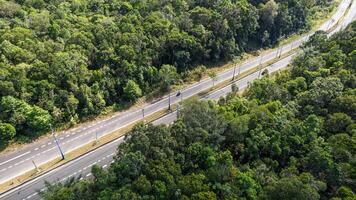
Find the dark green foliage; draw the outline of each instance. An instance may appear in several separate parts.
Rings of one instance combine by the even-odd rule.
[[[275,200],[276,199],[300,200],[316,200],[320,199],[320,194],[319,196],[318,191],[324,188],[325,190],[325,185],[323,188],[323,183],[319,183],[315,181],[313,177],[309,174],[301,174],[299,177],[295,176],[283,178],[274,183],[267,185],[261,197],[261,199]]]
[[[356,161],[355,163],[356,140],[355,109],[350,108],[356,98],[355,88],[338,78],[342,70],[351,76],[355,76],[355,69],[348,66],[350,59],[349,43],[343,39],[345,35],[353,34],[355,39],[354,25],[332,39],[323,41],[323,45],[334,46],[328,50],[311,42],[305,46],[304,52],[312,49],[319,52],[311,55],[310,59],[322,59],[325,64],[317,70],[324,70],[334,66],[330,61],[329,51],[342,51],[347,57],[339,57],[344,63],[326,75],[320,73],[308,78],[310,69],[309,61],[297,58],[292,70],[282,72],[278,75],[257,80],[248,88],[245,96],[241,97],[237,94],[231,94],[217,102],[208,101],[201,102],[194,100],[186,102],[178,120],[173,125],[165,126],[142,125],[136,126],[124,143],[120,145],[114,162],[107,172],[97,167],[92,168],[95,179],[88,184],[86,180],[67,185],[54,185],[49,187],[50,191],[43,196],[46,199],[54,199],[58,195],[62,199],[205,199],[241,199],[252,200],[256,199],[275,200],[279,199],[306,200],[330,199],[337,200],[344,199],[348,200],[355,199]],[[81,193],[87,188],[92,188],[87,194]],[[321,34],[315,38],[325,38]],[[79,196],[73,197],[73,193]]]
[[[245,52],[276,44],[280,38],[309,28],[307,19],[315,8],[327,8],[326,4],[318,4],[326,0],[263,1],[259,2],[244,0],[211,1],[191,0],[166,1],[158,0],[147,1],[127,0],[91,0],[55,1],[33,0],[0,0],[0,100],[11,97],[23,102],[22,107],[27,104],[41,116],[49,114],[55,127],[66,127],[102,113],[106,107],[120,108],[135,102],[139,97],[156,92],[160,89],[168,91],[171,85],[179,83],[181,77],[190,76],[183,79],[200,80],[205,69],[201,65],[209,65],[231,60]],[[15,119],[8,114],[0,116],[0,120],[6,121],[16,128],[16,138],[31,138],[45,132],[43,125],[33,130],[35,124],[24,122],[25,113],[18,111],[19,118]],[[326,61],[333,64],[335,68],[346,62],[344,58],[342,62]],[[342,81],[353,82],[349,75],[344,74]],[[345,55],[336,52],[342,59]],[[29,109],[23,108],[27,114]]]

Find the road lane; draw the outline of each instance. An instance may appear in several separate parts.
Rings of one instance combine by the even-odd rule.
[[[95,164],[102,166],[108,167],[112,160],[114,154],[118,145],[123,142],[124,137],[122,137],[102,147],[62,166],[39,177],[21,186],[17,189],[11,191],[0,197],[0,199],[14,200],[17,199],[40,199],[38,192],[45,187],[44,180],[52,183],[60,181],[63,182],[73,177],[79,177],[80,175],[85,179],[89,173],[90,175],[90,168]],[[274,72],[287,66],[291,60],[293,56],[289,56],[283,59],[268,67],[269,72]],[[231,91],[231,84],[206,96],[204,99],[217,99],[221,97],[219,96],[224,96]],[[153,122],[154,125],[163,124],[170,124],[176,120],[176,111],[175,111]],[[234,82],[241,88],[246,87],[248,82],[252,82],[254,79],[258,78],[258,71],[252,74]]]
[[[20,187],[14,190],[9,194],[1,196],[0,195],[0,199],[14,200],[25,199],[40,199],[40,198],[37,192],[46,187],[44,181],[47,181],[51,183],[58,182],[58,181],[63,182],[73,177],[80,177],[87,178],[90,173],[92,165],[98,165],[108,167],[111,163],[113,159],[114,154],[118,145],[123,141],[123,137],[122,137],[100,148],[66,164],[47,173],[41,176],[26,183]]]
[[[113,131],[133,123],[141,119],[142,119],[142,108],[136,109],[116,114],[109,118],[93,123],[86,123],[76,128],[70,130],[57,133],[60,144],[64,152],[67,153],[76,149],[95,140],[96,136],[100,138]],[[60,156],[54,142],[52,137],[48,137],[47,139],[41,141],[27,146],[13,153],[2,155],[0,155],[0,184],[30,170],[35,169],[32,161],[39,165],[46,163]],[[289,44],[284,45],[280,48],[276,49],[239,66],[238,65],[239,71],[244,72],[257,66],[261,63],[265,63],[274,59],[278,56],[278,51],[282,51],[282,54],[288,53],[291,49],[295,49],[304,41],[309,37],[305,36]],[[204,90],[211,88],[213,83],[211,79],[206,79],[181,91],[184,99],[194,95]],[[351,1],[349,0],[344,0],[340,5],[337,11],[331,18],[335,20],[329,20],[322,25],[320,29],[324,30],[339,22],[334,19],[339,19],[344,13]],[[144,107],[146,117],[147,116],[168,107],[168,99],[166,95],[163,99]],[[218,83],[232,78],[234,68],[225,71],[218,75]],[[176,103],[180,101],[180,97],[176,97],[176,93],[171,93],[171,102]]]
[[[328,36],[332,36],[333,35],[341,30],[345,29],[352,21],[356,20],[356,5],[355,0],[353,0],[353,1],[349,9],[349,10],[344,17],[344,19],[339,22],[338,26],[328,34]]]
[[[80,174],[83,177],[90,177],[90,168],[94,163],[105,168],[109,166],[112,161],[112,156],[114,155],[117,145],[123,142],[123,137],[114,141],[76,159],[39,177],[1,195],[0,194],[0,199],[6,199],[10,200],[21,199],[41,199],[38,195],[37,191],[43,189],[45,180],[51,182],[60,181],[64,181],[72,177],[78,177]],[[267,67],[269,74],[282,69],[283,69],[290,63],[295,53]],[[249,83],[258,78],[260,72],[256,72],[234,82],[241,89],[245,88]],[[204,99],[217,99],[231,91],[231,84],[206,96]],[[161,118],[155,121],[154,124],[168,124],[173,122],[176,118],[176,112],[172,112],[172,113]],[[356,10],[351,10],[347,16],[354,20]],[[345,23],[340,23],[341,27]]]

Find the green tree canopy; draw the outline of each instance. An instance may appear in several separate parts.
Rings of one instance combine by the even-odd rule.
[[[138,98],[142,96],[142,91],[139,86],[135,81],[131,80],[129,80],[126,84],[126,86],[124,88],[124,92],[126,96],[126,98],[130,101],[134,101],[138,99]]]

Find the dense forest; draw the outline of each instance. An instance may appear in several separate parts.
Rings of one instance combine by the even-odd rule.
[[[209,65],[237,58],[243,53],[274,45],[282,38],[294,33],[310,29],[310,20],[318,11],[330,9],[331,0],[226,0],[222,1],[206,0],[172,0],[168,1],[156,0],[27,0],[0,0],[0,147],[6,146],[7,142],[14,138],[20,141],[35,137],[48,131],[50,122],[57,128],[72,125],[101,113],[108,107],[120,107],[134,102],[142,96],[152,93],[154,89],[169,89],[169,85],[178,82],[188,75],[195,75],[204,69],[203,65]],[[175,79],[166,82],[167,74],[174,75]]]
[[[329,40],[325,33],[319,32],[307,43],[303,45],[303,53],[296,57],[290,69],[255,81],[240,95],[236,90],[218,102],[208,101],[201,102],[194,100],[186,102],[178,120],[174,124],[167,126],[140,125],[136,126],[124,143],[119,146],[115,161],[106,172],[98,166],[92,167],[93,180],[69,181],[63,184],[50,185],[47,192],[42,194],[45,200],[105,199],[122,200],[151,199],[212,200],[216,199],[309,200],[326,199],[341,200],[351,200],[356,198],[356,122],[356,23]]]

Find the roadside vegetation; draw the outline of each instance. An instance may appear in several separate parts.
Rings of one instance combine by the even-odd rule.
[[[234,92],[216,102],[191,100],[185,103],[178,120],[174,124],[167,126],[139,125],[135,127],[123,143],[119,147],[113,164],[106,171],[95,165],[92,169],[93,179],[80,181],[72,179],[65,183],[48,185],[48,191],[41,194],[45,200],[84,199],[182,199],[203,200],[226,199],[251,199],[274,200],[278,199],[313,200],[321,199],[346,200],[356,199],[356,163],[355,159],[356,145],[356,49],[356,23],[354,23],[329,40],[324,32],[319,32],[307,43],[303,47],[303,52],[295,58],[290,69],[271,76],[267,76],[253,82],[243,94],[239,95],[238,88],[234,87]]]
[[[199,80],[208,65],[235,59],[243,53],[275,45],[281,38],[310,29],[310,20],[318,11],[330,9],[331,0],[233,0],[219,1],[181,0],[177,1],[91,0],[87,1],[81,0],[0,0],[0,149],[6,147],[10,141],[27,141],[48,132],[50,122],[54,127],[61,128],[68,127],[88,118],[94,117],[104,112],[109,108],[117,109],[129,106],[142,97],[155,92],[169,90],[171,84],[176,84],[183,80]],[[166,76],[176,78],[168,82]]]

